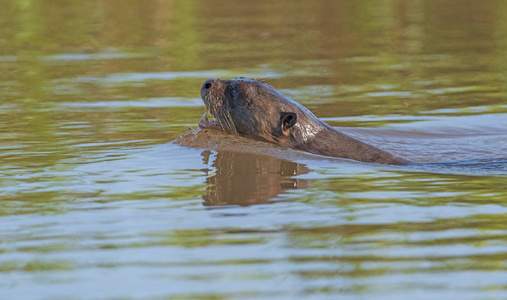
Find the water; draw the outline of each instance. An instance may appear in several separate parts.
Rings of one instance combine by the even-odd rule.
[[[19,1],[1,1],[0,29],[0,299],[408,299],[507,299],[507,191],[506,187],[507,119],[507,5],[502,1],[242,1]],[[312,110],[317,116],[346,133],[416,161],[431,162],[423,166],[403,167],[368,164],[304,154],[256,143],[241,142],[229,147],[184,147],[173,142],[190,127],[194,128],[205,109],[199,97],[200,86],[208,77],[232,78],[240,76],[259,77]]]

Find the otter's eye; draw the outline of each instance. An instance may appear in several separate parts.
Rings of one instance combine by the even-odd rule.
[[[232,86],[234,87],[231,87],[230,91],[228,92],[230,92],[230,96],[234,99],[236,99],[236,98],[239,94],[239,92],[236,86]]]

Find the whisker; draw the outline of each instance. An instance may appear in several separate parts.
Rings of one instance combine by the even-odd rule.
[[[224,111],[224,116],[225,120],[227,123],[228,129],[231,133],[235,133],[236,132],[234,124],[231,116],[229,112],[225,110]]]
[[[222,97],[215,93],[211,93],[206,95],[207,99],[206,99],[209,106],[208,108],[210,113],[213,115],[223,129],[224,130],[230,133],[237,134],[237,130],[234,123],[229,111],[225,109],[222,103]]]

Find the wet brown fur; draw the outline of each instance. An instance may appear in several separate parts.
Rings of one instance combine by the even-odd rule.
[[[303,106],[280,93],[266,83],[254,79],[238,78],[229,80],[211,79],[206,81],[201,89],[201,96],[209,112],[214,115],[225,131],[258,140],[266,141],[280,145],[316,154],[351,159],[360,161],[402,165],[410,163],[410,161],[360,141],[337,131],[317,118],[313,113]]]

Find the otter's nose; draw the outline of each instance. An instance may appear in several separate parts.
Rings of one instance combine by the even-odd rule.
[[[212,87],[215,82],[215,79],[210,79],[206,81],[205,81],[203,85],[202,86],[201,90],[203,91],[208,90]]]

